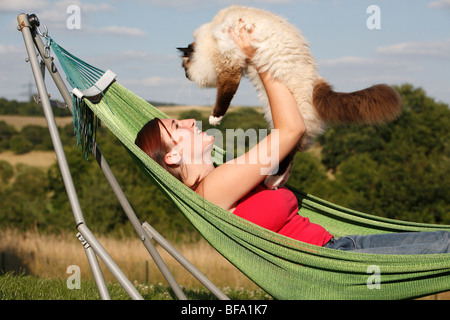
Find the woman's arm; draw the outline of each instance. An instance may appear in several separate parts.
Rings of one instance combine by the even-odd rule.
[[[275,131],[270,134],[245,154],[220,166],[207,175],[199,185],[198,192],[208,200],[227,210],[233,209],[236,203],[256,186],[264,180],[268,172],[277,167],[280,162],[291,152],[305,131],[305,126],[295,100],[289,89],[281,82],[272,78],[268,72],[263,72],[260,76],[269,99]],[[251,47],[249,35],[243,27],[240,31],[239,39],[235,41],[242,51],[251,59],[255,50]],[[271,163],[266,163],[266,159],[271,159]]]

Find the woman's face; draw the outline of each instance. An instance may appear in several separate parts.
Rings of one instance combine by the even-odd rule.
[[[161,119],[162,122],[165,128],[161,128],[162,136],[166,143],[170,145],[174,145],[172,152],[178,152],[186,163],[194,163],[196,164],[211,163],[211,153],[215,137],[207,135],[205,132],[201,132],[199,128],[196,125],[195,119],[187,119],[183,120],[171,119]]]

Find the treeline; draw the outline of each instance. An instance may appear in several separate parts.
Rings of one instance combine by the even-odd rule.
[[[312,151],[297,155],[289,184],[329,201],[360,211],[396,219],[443,224],[450,224],[450,168],[449,164],[450,148],[450,111],[448,105],[436,102],[421,89],[406,84],[397,88],[404,100],[404,112],[398,120],[386,126],[331,126],[319,140]],[[75,226],[69,203],[57,164],[45,171],[24,165],[12,166],[8,162],[0,161],[0,196],[2,207],[0,211],[0,228],[11,227],[22,229],[37,227],[44,231],[74,230]],[[140,219],[148,221],[164,235],[172,237],[197,237],[196,233],[184,217],[141,172],[120,143],[107,129],[100,129],[97,140],[111,168]],[[90,227],[102,233],[128,234],[132,232],[131,227],[94,159],[85,160],[80,150],[76,148],[71,125],[60,129],[66,153],[85,217]],[[268,128],[260,113],[251,108],[241,108],[227,114],[218,129],[231,129]],[[15,144],[14,137],[21,136],[36,148],[47,148],[48,132],[30,133],[28,128],[5,135],[9,126],[0,123],[0,145],[13,149]],[[203,131],[209,128],[207,118],[197,111],[190,111],[180,114],[180,118],[195,118],[202,121]],[[47,137],[41,141],[32,140],[37,135]]]
[[[33,100],[26,102],[21,102],[14,100],[8,100],[4,98],[0,98],[0,115],[11,115],[34,116],[43,116],[43,111],[41,107],[36,104]],[[61,108],[54,108],[53,112],[55,116],[68,116],[68,110],[62,108],[63,105],[62,103],[52,100],[51,101],[52,105],[60,105]]]
[[[24,154],[33,150],[40,151],[48,151],[53,150],[53,145],[50,137],[48,133],[48,128],[36,125],[28,125],[24,127],[19,131],[14,126],[8,125],[5,121],[0,121],[0,152],[9,150],[16,154]]]

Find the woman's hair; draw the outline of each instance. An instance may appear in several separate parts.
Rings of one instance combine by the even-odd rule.
[[[136,137],[135,144],[139,147],[149,156],[162,167],[176,178],[182,182],[180,171],[175,170],[175,166],[168,165],[165,161],[165,157],[168,152],[170,152],[173,146],[168,145],[163,139],[161,133],[161,128],[164,128],[169,134],[171,136],[169,131],[166,128],[160,119],[154,118],[144,125]]]

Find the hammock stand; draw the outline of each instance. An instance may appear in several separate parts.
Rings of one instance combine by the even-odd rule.
[[[53,57],[49,56],[49,48],[45,46],[40,36],[47,37],[46,33],[42,34],[39,28],[39,21],[35,14],[28,15],[22,13],[17,18],[19,24],[18,29],[22,33],[39,95],[39,101],[43,108],[62,176],[72,209],[78,233],[77,237],[83,245],[90,266],[100,295],[103,300],[110,300],[111,298],[98,261],[98,256],[132,299],[140,300],[144,299],[132,283],[121,270],[88,227],[84,218],[56,124],[44,80],[45,68],[47,68],[69,111],[73,114],[72,98],[53,61]],[[127,216],[144,245],[179,300],[187,300],[186,296],[167,267],[151,240],[153,239],[213,294],[220,300],[229,300],[229,298],[147,222],[140,222],[114,176],[107,162],[94,140],[91,151]],[[91,92],[84,92],[85,96],[99,94],[93,88]],[[109,82],[113,81],[114,74],[108,74]],[[39,64],[35,48],[42,60]]]
[[[97,116],[124,145],[132,157],[143,171],[180,210],[212,246],[253,281],[277,299],[409,299],[450,290],[450,256],[446,254],[422,255],[387,255],[346,252],[314,246],[285,237],[250,223],[208,202],[173,177],[152,160],[134,144],[135,133],[152,117],[168,117],[116,82],[112,82],[107,88],[100,88],[102,80],[106,77],[115,78],[110,72],[105,72],[88,65],[70,54],[53,42],[49,44],[55,52],[70,82],[68,73],[73,73],[68,68],[78,63],[92,73],[98,73],[87,86],[74,86],[73,103],[56,69],[48,58],[47,51],[38,35],[39,30],[33,16],[20,15],[19,27],[23,34],[37,85],[51,133],[56,128],[35,52],[31,49],[34,43],[62,94],[67,105],[71,105],[75,123],[81,138],[95,136],[95,122]],[[291,188],[299,202],[300,214],[323,226],[336,237],[351,234],[368,234],[393,232],[450,230],[450,226],[415,223],[382,218],[344,208]],[[137,297],[126,278],[108,257],[85,224],[70,177],[65,177],[67,171],[64,154],[60,155],[60,143],[55,138],[54,144],[79,232],[88,245],[87,256],[97,254],[104,261],[133,298]],[[126,200],[122,199],[127,215],[149,251],[148,237],[157,237],[149,232],[149,224],[140,225]],[[93,139],[91,143],[81,141],[84,149],[93,152],[108,179],[109,170],[104,169],[106,163]],[[214,160],[219,166],[223,158],[223,150],[215,148]],[[98,93],[99,99],[94,101],[83,94],[89,89]],[[95,262],[90,264],[95,274]],[[116,195],[122,195],[121,191],[115,191]],[[113,189],[118,185],[114,182]],[[98,286],[102,286],[100,279]]]

